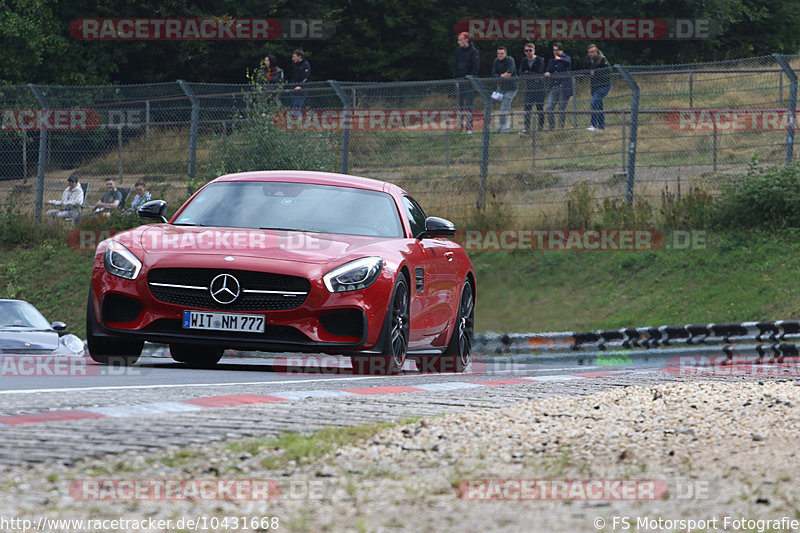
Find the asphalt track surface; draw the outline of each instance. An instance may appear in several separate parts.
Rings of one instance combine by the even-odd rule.
[[[669,356],[646,351],[627,358],[624,365],[596,364],[601,353],[475,358],[468,373],[422,374],[413,369],[394,376],[353,375],[347,358],[292,354],[269,357],[224,358],[215,370],[191,369],[168,358],[143,357],[136,365],[124,368],[107,367],[83,358],[39,358],[39,367],[31,359],[3,355],[0,379],[0,466],[53,461],[71,464],[86,458],[130,451],[147,452],[231,438],[275,436],[288,431],[308,433],[323,428],[437,415],[480,409],[495,409],[523,401],[554,396],[589,394],[610,388],[662,383],[687,379],[665,370]]]

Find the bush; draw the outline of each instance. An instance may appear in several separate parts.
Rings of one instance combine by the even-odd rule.
[[[191,184],[195,190],[204,183],[220,175],[236,172],[263,170],[296,170],[335,171],[338,167],[339,152],[338,143],[332,140],[331,134],[323,132],[287,130],[278,126],[284,122],[281,115],[292,111],[282,106],[281,99],[286,92],[282,85],[266,87],[255,77],[250,76],[251,91],[247,97],[249,111],[235,121],[230,135],[221,134],[211,146],[211,162],[201,169],[198,183]]]
[[[735,177],[728,183],[724,185],[722,193],[711,211],[711,226],[716,229],[739,229],[762,228],[769,229],[791,227],[800,227],[800,165],[794,164],[782,167],[771,167],[767,169],[751,167],[746,174]]]
[[[713,204],[713,196],[698,184],[694,183],[690,186],[688,194],[678,197],[667,190],[662,192],[662,202],[661,213],[663,226],[672,229],[703,229],[708,221]]]
[[[637,228],[639,229],[651,227],[651,221],[653,209],[649,202],[644,199],[634,199],[631,205],[621,200],[611,199],[604,199],[600,209],[601,226],[607,228]]]
[[[36,223],[33,215],[29,212],[24,212],[12,202],[9,196],[0,208],[0,248],[5,247],[9,248],[17,246],[33,248],[45,243],[63,242],[67,226],[63,221],[51,219],[44,215],[41,223]]]

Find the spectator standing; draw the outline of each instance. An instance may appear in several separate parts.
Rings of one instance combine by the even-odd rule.
[[[303,93],[304,84],[310,81],[311,73],[311,68],[309,62],[304,57],[304,52],[299,49],[295,49],[292,55],[292,60],[294,64],[294,68],[290,82],[293,87],[294,94],[291,99],[293,112],[299,113],[303,106],[306,97]]]
[[[535,105],[538,112],[538,126],[540,130],[543,129],[544,121],[544,116],[543,112],[545,93],[545,80],[543,76],[545,69],[545,65],[544,58],[535,54],[535,45],[529,42],[524,45],[524,56],[521,60],[519,65],[518,74],[521,78],[527,78],[526,90],[524,100],[524,129],[519,133],[526,134],[530,129],[530,125],[533,106]]]
[[[548,114],[549,130],[554,129],[554,116],[553,111],[557,105],[560,112],[560,128],[564,127],[566,118],[565,111],[567,104],[573,93],[572,86],[572,78],[564,75],[572,70],[572,62],[570,57],[564,52],[564,48],[562,42],[555,42],[553,45],[553,58],[549,60],[545,71],[545,75],[550,81],[547,99],[546,108]]]
[[[277,64],[277,60],[275,56],[271,54],[264,57],[264,67],[263,71],[264,83],[269,84],[278,84],[284,82],[284,72]]]
[[[601,131],[605,129],[605,121],[603,101],[610,91],[611,87],[611,68],[607,59],[598,48],[595,44],[590,44],[587,49],[587,56],[583,66],[584,70],[589,70],[591,97],[591,124],[587,129],[590,131],[600,130]]]
[[[84,194],[83,189],[80,185],[78,175],[72,174],[67,178],[68,184],[67,188],[63,191],[62,196],[60,201],[49,201],[48,204],[61,208],[59,209],[52,209],[47,211],[48,216],[60,218],[70,218],[78,213],[84,202]]]
[[[458,79],[456,85],[459,101],[459,117],[458,126],[460,130],[466,122],[466,134],[472,134],[473,124],[474,94],[470,81],[465,78],[469,75],[477,76],[479,71],[479,52],[470,40],[468,32],[461,32],[458,36],[453,73],[453,78]]]
[[[512,102],[516,95],[518,90],[518,83],[516,80],[516,65],[513,57],[508,56],[506,47],[502,46],[497,48],[497,56],[493,62],[492,73],[492,77],[501,78],[497,85],[497,92],[502,94],[497,132],[509,133],[510,125],[510,110]]]
[[[140,180],[135,183],[134,187],[135,195],[130,203],[129,212],[136,214],[139,207],[151,200],[151,193],[147,189],[146,182]]]

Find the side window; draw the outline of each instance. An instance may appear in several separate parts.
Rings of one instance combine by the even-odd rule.
[[[413,236],[418,235],[425,230],[425,222],[426,216],[421,207],[411,198],[405,195],[403,199]]]

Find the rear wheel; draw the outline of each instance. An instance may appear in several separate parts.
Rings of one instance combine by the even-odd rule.
[[[420,370],[424,372],[429,369],[433,372],[439,373],[446,372],[464,372],[471,362],[474,333],[474,292],[471,284],[467,279],[463,286],[454,330],[449,343],[443,355],[421,361],[424,365]]]
[[[395,285],[383,332],[379,346],[382,346],[383,354],[367,356],[363,355],[351,356],[352,365],[355,373],[366,374],[396,374],[402,371],[406,358],[410,332],[409,294],[408,283],[404,275],[400,275]]]
[[[87,308],[86,330],[87,334],[87,341],[90,357],[98,363],[116,366],[129,366],[134,364],[140,357],[144,342],[115,337],[101,336],[94,335],[97,327],[93,303],[93,292],[90,290]]]
[[[219,361],[223,355],[224,349],[211,346],[184,344],[170,344],[170,352],[171,356],[174,360],[188,365],[193,368],[210,368],[215,366]]]

